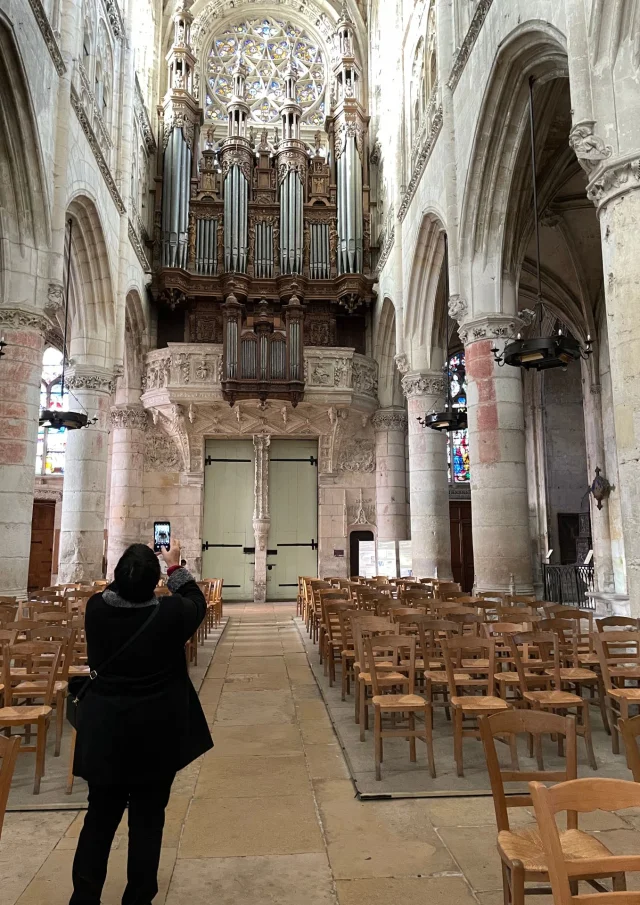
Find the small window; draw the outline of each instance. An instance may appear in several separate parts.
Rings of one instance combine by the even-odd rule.
[[[62,374],[63,356],[61,352],[53,348],[49,348],[44,351],[41,383],[40,406],[41,410],[57,410],[64,411],[68,410],[68,394],[65,388],[64,397],[62,393]],[[67,437],[67,432],[65,428],[58,429],[39,427],[37,444],[36,475],[63,474]]]

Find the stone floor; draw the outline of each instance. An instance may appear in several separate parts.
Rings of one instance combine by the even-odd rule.
[[[481,798],[360,802],[354,798],[354,789],[293,619],[294,609],[287,605],[237,605],[226,608],[231,619],[203,683],[201,696],[217,747],[178,777],[169,807],[161,866],[159,903],[166,905],[253,905],[257,902],[285,905],[373,905],[401,900],[403,904],[498,905],[502,902],[500,867],[495,847],[495,826],[491,799]],[[66,905],[69,899],[71,862],[84,814],[76,812],[9,813],[0,845],[0,905]],[[615,853],[640,852],[640,812],[599,816],[584,826],[594,830]],[[103,905],[118,905],[126,870],[126,829],[122,827],[112,855]],[[531,822],[530,813],[517,814],[516,822]]]

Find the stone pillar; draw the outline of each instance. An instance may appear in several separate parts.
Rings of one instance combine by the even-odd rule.
[[[271,521],[269,511],[269,458],[270,436],[266,435],[255,435],[253,439],[255,454],[254,509],[253,523],[255,540],[254,602],[261,603],[266,602],[267,578],[267,545]]]
[[[640,319],[638,315],[638,288],[640,284],[640,239],[638,231],[640,220],[640,161],[636,158],[616,163],[594,177],[587,192],[597,206],[601,225],[609,347],[619,486],[616,491],[620,498],[627,574],[627,583],[632,615],[640,617]]]
[[[471,476],[472,524],[474,552],[475,583],[478,591],[508,591],[513,582],[518,593],[531,593],[533,588],[529,518],[522,379],[521,368],[496,365],[491,349],[495,341],[487,337],[506,338],[513,333],[514,318],[492,315],[464,325],[461,332],[465,346],[468,394],[469,441]]]
[[[372,420],[376,439],[376,503],[378,540],[402,541],[408,538],[406,494],[406,475],[405,442],[408,421],[406,411],[401,408],[387,408],[377,411]]]
[[[90,420],[97,416],[98,422],[83,429],[69,432],[66,453],[60,541],[60,560],[58,578],[60,583],[69,583],[81,580],[94,580],[102,577],[103,565],[108,447],[108,434],[110,423],[110,398],[113,392],[113,379],[110,372],[94,366],[77,365],[69,375],[68,384],[71,393],[70,408],[85,408]]]
[[[45,332],[50,323],[41,311],[24,307],[0,307],[0,336],[7,344],[0,362],[0,546],[2,561],[0,568],[0,594],[23,595],[27,589],[30,553],[41,374]]]
[[[403,378],[402,385],[408,401],[408,421],[410,488],[410,508],[413,572],[416,577],[436,577],[447,580],[452,579],[448,473],[446,445],[446,435],[422,426],[417,419],[435,410],[441,410],[444,404],[445,386],[443,371],[422,373],[410,373]]]
[[[145,439],[148,422],[147,411],[140,405],[119,405],[111,409],[112,446],[111,463],[111,494],[108,539],[108,575],[112,575],[116,564],[127,547],[134,543],[148,542],[149,538],[143,538],[141,532],[141,515],[143,504],[143,488]]]

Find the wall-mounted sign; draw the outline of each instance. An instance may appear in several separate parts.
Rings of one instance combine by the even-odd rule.
[[[397,547],[397,542],[393,541],[379,541],[377,553],[377,575],[387,576],[389,578],[394,578],[398,577]]]
[[[334,557],[344,557],[345,555],[345,551],[343,550],[334,550]]]
[[[399,557],[400,577],[409,577],[413,576],[412,563],[412,541],[398,541]]]
[[[359,541],[359,570],[358,574],[362,577],[367,578],[373,578],[376,574],[376,550],[374,541]]]

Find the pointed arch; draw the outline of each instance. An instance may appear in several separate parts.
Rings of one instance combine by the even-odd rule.
[[[467,270],[466,281],[472,294],[470,301],[474,313],[498,311],[503,310],[503,289],[505,269],[505,245],[509,236],[510,221],[508,210],[517,160],[528,125],[528,79],[533,75],[540,84],[569,75],[565,37],[553,26],[541,21],[530,21],[515,29],[500,46],[496,56],[477,123],[463,199],[460,232],[461,261]]]
[[[128,389],[140,389],[143,369],[144,357],[148,349],[148,342],[147,323],[141,299],[136,290],[131,290],[126,296],[125,318],[124,371],[125,384]]]
[[[48,200],[35,113],[28,87],[28,81],[15,33],[9,19],[0,11],[0,301],[11,299],[12,291],[10,277],[11,271],[25,272],[25,256],[34,250],[46,250],[50,241],[50,221]],[[24,284],[16,292],[16,297],[24,297]],[[36,273],[37,261],[32,261],[29,269]]]
[[[400,375],[395,362],[396,350],[396,317],[395,308],[392,301],[386,296],[383,303],[375,330],[374,341],[374,356],[378,363],[379,368],[378,395],[381,408],[404,405],[404,401],[400,381]]]
[[[408,281],[408,290],[405,303],[405,339],[407,346],[415,352],[422,349],[420,367],[430,367],[434,350],[441,350],[444,333],[443,304],[444,300],[443,279],[443,265],[445,250],[445,229],[442,219],[434,212],[427,212],[424,216],[417,239]]]

